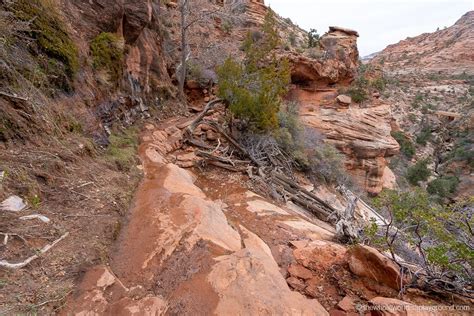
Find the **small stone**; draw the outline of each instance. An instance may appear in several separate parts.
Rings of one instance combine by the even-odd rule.
[[[209,102],[210,101],[210,97],[205,97],[204,100],[204,102]]]
[[[194,161],[178,161],[177,164],[179,167],[184,168],[190,168],[194,167]]]
[[[311,279],[313,276],[311,271],[301,265],[297,264],[293,264],[289,266],[288,271],[291,276],[306,280]]]
[[[181,131],[175,126],[172,126],[167,128],[166,127],[165,132],[168,134],[166,135],[170,135],[170,136],[175,134]]]
[[[206,136],[207,140],[212,141],[214,141],[218,139],[217,135],[214,131],[210,130],[209,129],[206,133]]]
[[[177,156],[177,160],[180,161],[194,161],[196,158],[196,154],[195,156],[194,152],[189,152],[191,153],[184,154]]]
[[[298,291],[303,291],[305,287],[305,282],[297,278],[293,277],[288,277],[286,281],[292,288]]]
[[[338,303],[337,307],[344,311],[348,312],[351,311],[355,311],[355,303],[352,297],[348,296],[346,296]]]

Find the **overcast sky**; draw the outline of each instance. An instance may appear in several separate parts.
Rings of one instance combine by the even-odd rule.
[[[360,35],[358,43],[361,57],[384,49],[387,45],[395,43],[407,37],[435,31],[438,27],[451,26],[466,12],[474,9],[474,0],[265,0],[266,4],[283,17],[288,17],[305,30],[316,28],[321,35],[327,32],[329,26],[335,25],[354,29],[358,31]]]

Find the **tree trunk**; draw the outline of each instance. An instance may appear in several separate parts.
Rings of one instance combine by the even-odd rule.
[[[180,9],[181,13],[181,66],[178,76],[179,76],[179,96],[181,100],[185,100],[184,87],[186,79],[186,75],[187,47],[187,32],[186,19],[188,3],[188,0],[181,0],[181,5]]]

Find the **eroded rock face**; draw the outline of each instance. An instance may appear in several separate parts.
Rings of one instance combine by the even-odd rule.
[[[91,40],[103,32],[115,33],[123,37],[125,42],[124,75],[122,85],[123,90],[128,91],[134,94],[144,96],[160,92],[171,87],[171,81],[167,71],[167,59],[162,50],[162,27],[159,22],[159,9],[157,4],[150,0],[131,1],[104,0],[88,1],[83,0],[79,1],[64,1],[64,16],[75,31],[74,35],[82,53],[87,54]]]
[[[384,69],[390,71],[395,71],[400,73],[415,72],[435,73],[440,72],[451,74],[460,74],[464,72],[468,74],[474,74],[474,52],[471,47],[474,47],[474,11],[470,11],[463,16],[451,27],[437,31],[433,33],[426,33],[416,37],[403,40],[396,44],[391,45],[378,54],[371,62],[374,64],[383,64]]]
[[[302,105],[300,114],[304,123],[320,132],[326,137],[327,141],[333,144],[346,155],[346,166],[360,186],[365,188],[368,193],[375,195],[381,192],[384,187],[393,187],[393,180],[390,174],[384,177],[387,167],[386,158],[396,155],[399,151],[399,145],[391,135],[391,106],[377,100],[370,106],[363,108],[355,104],[346,109],[323,108],[318,106],[311,106],[306,102]]]
[[[322,36],[320,40],[321,48],[323,52],[323,58],[313,58],[297,53],[287,53],[282,55],[290,61],[292,67],[291,70],[292,81],[297,84],[308,86],[322,86],[335,83],[349,83],[354,79],[357,72],[359,55],[357,45],[357,36],[355,31],[349,32],[344,32],[337,28],[330,31]]]

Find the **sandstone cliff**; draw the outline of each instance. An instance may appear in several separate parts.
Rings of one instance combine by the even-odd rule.
[[[472,50],[474,46],[474,11],[470,11],[460,18],[454,25],[447,28],[439,30],[433,33],[426,33],[413,38],[409,38],[396,44],[390,45],[376,56],[372,61],[383,65],[386,70],[394,71],[400,73],[414,72],[431,73],[460,74],[465,73],[470,74],[474,74],[474,54]]]

